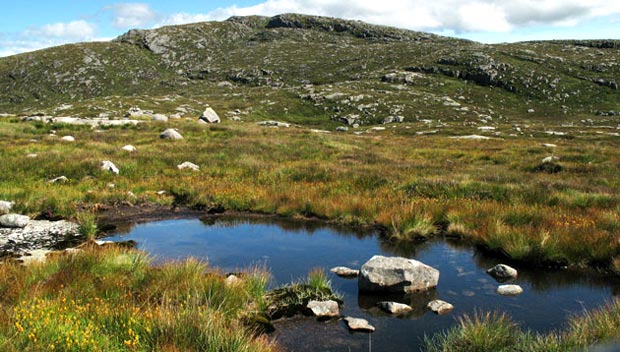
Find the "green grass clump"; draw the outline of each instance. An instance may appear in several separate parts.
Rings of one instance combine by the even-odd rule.
[[[264,272],[250,272],[233,287],[225,283],[224,277],[204,264],[194,260],[151,267],[148,257],[138,251],[113,247],[104,249],[86,246],[83,251],[75,254],[61,254],[48,259],[46,263],[33,264],[27,267],[6,263],[0,267],[1,313],[0,346],[3,350],[122,351],[170,351],[183,350],[206,351],[270,351],[275,348],[265,337],[256,337],[250,323],[254,316],[260,316],[264,291]]]

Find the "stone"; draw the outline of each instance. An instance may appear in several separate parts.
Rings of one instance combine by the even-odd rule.
[[[375,255],[361,267],[360,274],[358,278],[358,286],[360,291],[381,292],[397,292],[404,293],[424,291],[437,286],[439,278],[439,271],[417,260],[398,257],[387,257]]]
[[[14,202],[4,201],[0,201],[0,215],[7,214],[11,211],[14,205]]]
[[[132,153],[137,151],[137,148],[132,145],[126,145],[122,147],[122,150]]]
[[[160,138],[163,139],[179,140],[183,139],[183,136],[175,129],[166,129],[165,131],[160,134]]]
[[[394,314],[403,314],[411,311],[414,309],[410,306],[405,304],[395,302],[387,301],[382,301],[377,303],[377,306],[381,309],[389,313]]]
[[[369,324],[367,320],[359,318],[347,317],[343,318],[343,319],[347,324],[347,325],[350,330],[359,331],[373,332],[375,331],[375,327]]]
[[[168,116],[167,116],[163,114],[155,114],[152,116],[152,120],[154,121],[161,122],[168,122]]]
[[[447,302],[440,300],[433,300],[427,304],[428,309],[432,311],[437,314],[442,315],[446,314],[450,312],[454,309],[453,305]]]
[[[500,285],[497,289],[497,293],[501,295],[518,295],[522,293],[523,289],[518,285]]]
[[[341,277],[357,277],[359,274],[359,270],[357,270],[342,266],[338,266],[338,267],[331,268],[330,271]]]
[[[66,142],[74,142],[75,140],[76,139],[72,136],[63,136],[61,139],[61,141]]]
[[[527,110],[527,113],[534,113],[535,111],[535,110],[531,108]]]
[[[290,124],[288,123],[270,120],[268,121],[264,121],[256,123],[261,126],[272,127],[290,127]]]
[[[555,144],[547,143],[543,143],[542,146],[545,147],[554,148],[558,146]]]
[[[207,107],[199,118],[199,120],[203,121],[207,123],[220,123],[221,121],[220,117],[219,116],[211,107]]]
[[[549,156],[544,158],[543,158],[541,162],[544,163],[551,163],[551,162],[559,160],[560,158],[556,156]]]
[[[15,214],[7,214],[0,216],[0,226],[8,228],[23,228],[27,226],[30,221],[30,217],[25,215]]]
[[[101,170],[108,171],[115,174],[119,174],[119,170],[116,165],[112,162],[108,160],[105,160],[101,162]]]
[[[342,126],[340,126],[336,128],[336,131],[343,132],[344,132],[348,131],[348,127]]]
[[[517,278],[518,274],[517,270],[507,265],[503,264],[497,264],[497,265],[487,270],[487,273],[497,279],[503,280]]]
[[[307,304],[307,308],[311,310],[314,315],[320,318],[333,317],[339,317],[339,307],[337,302],[332,300],[326,301],[320,301],[312,300]]]
[[[74,237],[79,236],[79,225],[66,221],[31,220],[24,228],[6,228],[0,227],[0,253],[12,254],[18,256],[39,249],[51,249],[60,243],[67,241],[74,241]]]
[[[69,179],[65,176],[60,176],[55,178],[54,178],[47,181],[49,183],[56,184],[65,183],[69,182]]]
[[[448,138],[455,139],[460,139],[479,140],[487,140],[492,139],[491,137],[478,135],[467,135],[463,136],[453,136]]]
[[[186,169],[190,169],[194,171],[199,171],[200,167],[197,165],[187,161],[181,164],[177,165],[177,168],[180,170]]]
[[[225,280],[225,285],[229,287],[234,286],[235,286],[241,283],[241,279],[239,279],[236,275],[230,274],[232,275],[228,275]]]

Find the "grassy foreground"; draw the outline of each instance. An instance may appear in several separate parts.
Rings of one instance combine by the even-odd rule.
[[[260,270],[247,273],[240,282],[228,286],[223,276],[203,263],[192,260],[155,267],[149,265],[149,260],[143,253],[130,249],[111,248],[99,249],[94,246],[76,254],[59,255],[43,263],[33,264],[26,267],[10,263],[0,264],[0,351],[7,351],[210,351],[270,351],[278,349],[263,336],[257,336],[249,324],[262,314],[265,307],[264,291],[268,275]]]

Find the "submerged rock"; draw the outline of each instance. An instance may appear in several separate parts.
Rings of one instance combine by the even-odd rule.
[[[522,293],[523,289],[518,285],[502,285],[497,288],[497,293],[501,295],[518,295]]]
[[[507,265],[503,264],[499,264],[487,270],[487,273],[497,279],[504,280],[508,279],[515,278],[519,275],[518,274],[517,270]]]
[[[320,301],[312,300],[307,304],[307,308],[311,310],[314,315],[320,318],[331,317],[339,317],[339,307],[337,302],[332,300],[326,301]]]
[[[347,317],[346,317],[342,319],[347,323],[348,328],[351,330],[358,331],[362,331],[373,332],[375,331],[375,327],[369,324],[367,320],[359,318]]]
[[[403,314],[411,311],[414,309],[410,306],[405,304],[394,302],[384,301],[376,303],[378,304],[376,305],[383,310],[389,313],[394,314]]]
[[[407,293],[411,292],[424,291],[437,286],[439,278],[439,271],[436,269],[416,260],[399,257],[387,257],[375,255],[361,267],[358,285],[360,291],[383,292],[402,292]]]
[[[27,226],[30,221],[30,217],[25,215],[15,214],[7,214],[0,216],[0,226],[7,228],[23,228]]]
[[[357,277],[359,274],[359,270],[357,270],[342,266],[338,266],[338,267],[331,268],[330,271],[341,277]]]
[[[451,304],[447,302],[440,300],[434,300],[430,302],[429,302],[427,306],[429,309],[437,314],[441,315],[446,314],[453,310],[454,306]]]

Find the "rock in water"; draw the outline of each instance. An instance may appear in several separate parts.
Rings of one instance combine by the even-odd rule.
[[[314,315],[318,317],[339,317],[339,310],[338,303],[332,300],[326,301],[318,301],[314,300],[307,303],[307,308],[311,310]]]
[[[0,215],[7,214],[11,211],[14,204],[13,202],[5,201],[0,201]]]
[[[430,302],[429,302],[427,306],[430,310],[440,315],[446,314],[453,310],[453,305],[447,302],[440,300],[434,300]]]
[[[375,327],[369,324],[367,320],[359,318],[347,317],[344,318],[344,320],[347,324],[350,330],[359,331],[375,332]]]
[[[160,138],[165,139],[178,140],[183,139],[182,135],[177,131],[174,129],[168,129],[166,130],[160,134]]]
[[[405,304],[394,302],[382,301],[384,302],[378,302],[377,305],[378,307],[387,312],[393,314],[403,314],[411,311],[414,309],[410,306]]]
[[[331,268],[330,271],[341,277],[357,277],[359,274],[359,270],[355,270],[347,267],[342,266],[338,266],[338,267]]]
[[[488,268],[487,273],[497,279],[502,280],[510,279],[515,278],[519,275],[518,274],[517,270],[507,265],[503,264],[499,264],[489,269]]]
[[[502,285],[497,288],[497,293],[501,295],[518,295],[522,293],[523,289],[518,285]]]
[[[399,257],[387,257],[375,255],[361,267],[358,285],[360,291],[383,292],[394,292],[407,293],[411,292],[424,291],[437,286],[439,278],[439,271],[436,269],[416,260]]]
[[[115,164],[108,160],[106,160],[101,162],[101,168],[102,170],[111,172],[115,174],[119,174],[119,170],[116,166]]]
[[[187,161],[181,164],[177,165],[177,168],[180,170],[186,169],[190,169],[194,171],[199,171],[200,167],[197,165]]]
[[[8,228],[23,228],[27,226],[30,221],[30,217],[25,215],[15,214],[7,214],[0,216],[0,226]]]
[[[209,107],[204,110],[202,114],[198,119],[207,123],[220,123],[221,121],[220,117],[219,116],[212,108]]]

